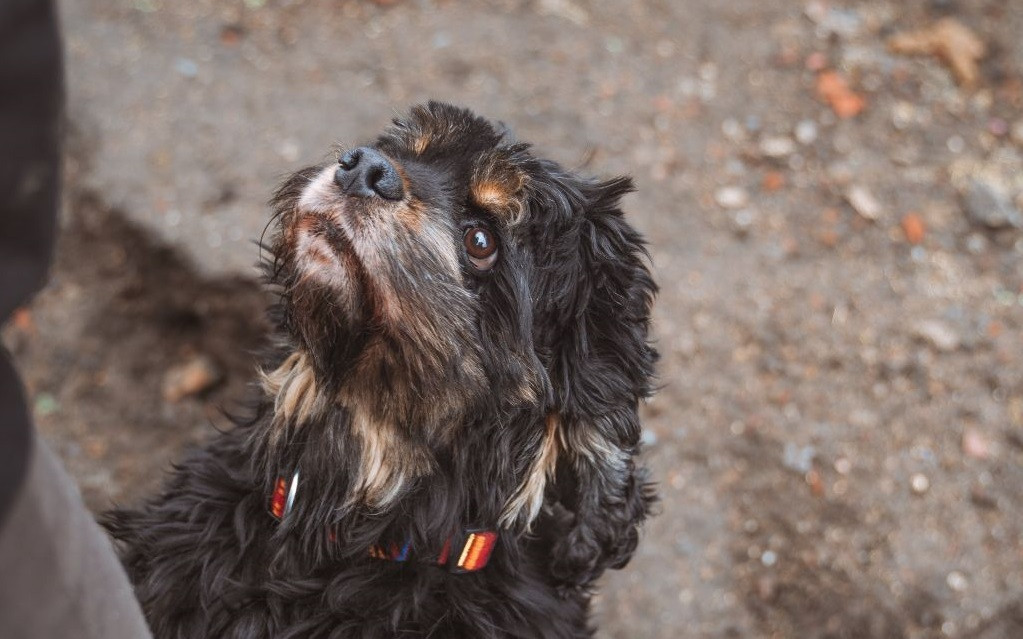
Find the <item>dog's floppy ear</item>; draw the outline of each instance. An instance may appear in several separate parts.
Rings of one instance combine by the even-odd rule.
[[[648,342],[650,309],[656,289],[648,268],[648,257],[641,236],[626,222],[619,204],[622,197],[634,189],[628,177],[601,182],[579,180],[575,185],[584,212],[575,217],[578,243],[573,275],[563,278],[560,333],[551,344],[550,371],[554,397],[553,409],[558,416],[559,469],[557,487],[562,504],[576,515],[570,533],[555,546],[552,564],[555,575],[569,584],[582,585],[594,580],[606,567],[621,567],[629,560],[638,540],[638,527],[648,512],[653,496],[644,470],[636,466],[640,435],[638,401],[650,395],[657,353]]]

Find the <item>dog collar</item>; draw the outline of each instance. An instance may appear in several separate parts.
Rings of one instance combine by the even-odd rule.
[[[445,567],[452,573],[466,573],[479,571],[487,565],[499,538],[499,534],[491,529],[465,529],[461,534],[448,536],[440,552],[434,559],[428,555],[424,557],[423,561]],[[297,469],[290,481],[281,476],[276,480],[270,503],[270,514],[277,520],[283,520],[293,509],[297,494],[299,475]],[[369,548],[369,555],[373,558],[398,562],[407,562],[413,553],[412,539],[409,538],[400,546],[394,542],[386,545],[376,544]],[[336,537],[332,532],[328,537],[333,541]]]

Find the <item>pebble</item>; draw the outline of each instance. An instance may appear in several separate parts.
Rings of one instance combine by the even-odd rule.
[[[774,551],[768,550],[763,552],[760,558],[763,565],[769,567],[774,566],[777,561],[777,555]]]
[[[979,431],[974,428],[968,428],[963,432],[962,443],[962,448],[964,453],[969,457],[982,460],[990,457],[991,451],[991,445],[987,438]]]
[[[186,58],[180,57],[175,60],[175,67],[179,74],[185,77],[192,78],[196,77],[198,74],[198,66],[193,60]]]
[[[1023,228],[1023,215],[1014,205],[1009,197],[1000,189],[986,182],[975,179],[970,182],[963,197],[965,212],[971,221],[991,229],[1002,229],[1010,227]]]
[[[761,155],[765,157],[777,159],[786,157],[792,154],[795,150],[796,146],[792,139],[782,136],[771,136],[761,140],[759,147]]]
[[[804,474],[811,471],[816,452],[813,446],[804,446],[802,447],[790,442],[785,444],[783,454],[783,462],[786,468]]]
[[[733,226],[736,233],[740,236],[745,236],[749,233],[753,226],[756,218],[756,212],[747,208],[736,211],[732,217]]]
[[[971,254],[978,255],[983,254],[987,249],[989,244],[987,238],[983,235],[979,233],[972,233],[967,237],[966,244],[966,248]]]
[[[1010,133],[1012,140],[1018,145],[1023,146],[1023,120],[1018,120],[1013,126]]]
[[[968,580],[963,573],[956,571],[951,571],[946,578],[946,582],[950,589],[956,592],[962,592],[966,590],[968,586]]]
[[[900,130],[904,130],[914,123],[916,119],[916,107],[911,103],[903,101],[898,101],[892,108],[892,123],[895,129]]]
[[[913,492],[918,495],[922,495],[928,491],[930,487],[930,482],[927,476],[921,473],[916,473],[911,478],[910,484]]]
[[[58,411],[60,407],[56,398],[51,394],[46,392],[42,392],[35,397],[34,406],[34,412],[37,417],[44,417],[50,415]]]
[[[223,379],[223,374],[210,357],[203,355],[196,355],[186,362],[167,371],[163,381],[163,398],[169,402],[177,402],[188,397],[196,396],[212,388]]]
[[[863,218],[873,221],[879,219],[881,212],[881,205],[869,190],[860,185],[853,185],[846,191],[845,196],[847,200],[854,210]]]
[[[803,145],[809,145],[816,141],[818,137],[818,127],[815,121],[807,119],[799,122],[794,129],[794,134],[797,141]]]
[[[987,126],[988,132],[997,137],[1003,137],[1009,133],[1009,125],[1003,118],[994,117],[989,119]]]
[[[929,343],[938,350],[944,352],[949,352],[954,351],[959,348],[961,341],[960,336],[955,332],[951,326],[939,320],[924,320],[917,323],[914,328],[914,335],[919,338]]]
[[[717,204],[721,207],[727,209],[737,209],[745,207],[749,201],[749,196],[746,190],[741,187],[731,186],[719,188],[716,192],[714,197]]]

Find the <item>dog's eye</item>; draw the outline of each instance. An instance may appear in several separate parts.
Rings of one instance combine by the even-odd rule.
[[[475,268],[481,271],[491,270],[497,260],[498,247],[496,237],[489,229],[479,226],[467,228],[463,238],[463,243],[469,260]]]

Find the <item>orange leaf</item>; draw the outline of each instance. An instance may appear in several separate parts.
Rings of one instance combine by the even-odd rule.
[[[919,244],[923,241],[925,234],[925,226],[921,217],[915,213],[908,213],[902,218],[901,225],[904,233],[908,242],[915,245]]]
[[[856,116],[863,111],[866,106],[865,99],[850,89],[844,77],[836,71],[824,71],[817,76],[816,89],[818,96],[827,103],[838,116],[844,119]]]

